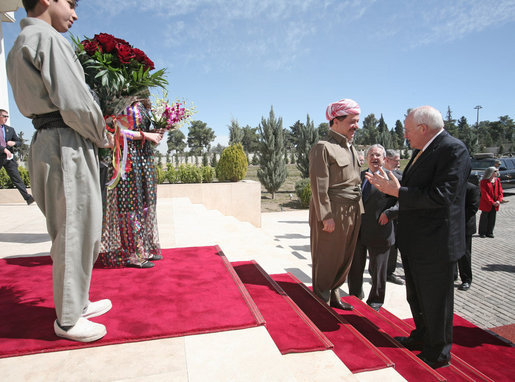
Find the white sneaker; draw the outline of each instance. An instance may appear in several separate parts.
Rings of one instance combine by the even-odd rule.
[[[90,321],[85,318],[81,317],[73,327],[66,331],[59,327],[56,320],[54,323],[54,330],[56,335],[60,337],[75,341],[84,342],[92,342],[100,339],[105,336],[107,332],[105,326],[101,324],[95,323]]]
[[[82,313],[82,317],[87,319],[99,316],[107,312],[112,308],[112,304],[110,300],[108,299],[105,299],[94,302],[90,302],[85,311]]]

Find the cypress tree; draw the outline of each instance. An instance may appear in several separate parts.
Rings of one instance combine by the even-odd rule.
[[[309,114],[308,113],[306,124],[299,124],[299,127],[296,147],[297,161],[296,165],[300,172],[303,178],[309,178],[309,153],[313,145],[319,140],[318,131],[319,130],[315,129],[313,121],[310,120]]]
[[[260,167],[258,170],[257,175],[260,181],[267,190],[272,195],[272,199],[275,199],[275,194],[284,182],[287,176],[287,170],[284,158],[285,151],[284,134],[282,126],[282,118],[276,119],[274,113],[272,106],[267,120],[263,116],[259,128],[259,163]]]

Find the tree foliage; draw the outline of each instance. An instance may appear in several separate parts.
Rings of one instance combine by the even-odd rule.
[[[272,106],[267,120],[262,116],[262,120],[258,128],[259,132],[259,163],[260,167],[257,173],[258,178],[263,185],[271,195],[274,200],[275,194],[284,182],[287,176],[287,171],[284,159],[285,148],[284,137],[284,133],[282,125],[282,118],[276,119]]]
[[[300,172],[303,178],[309,178],[309,153],[313,145],[319,140],[318,131],[319,130],[315,129],[313,121],[310,120],[309,114],[308,113],[306,124],[299,124],[299,128],[295,146],[297,157],[297,161],[296,165]]]
[[[199,120],[191,122],[187,139],[188,147],[190,148],[190,152],[194,155],[200,155],[205,151],[203,150],[209,151],[212,143],[216,137],[214,132],[211,128],[207,127],[207,123],[206,123]]]
[[[231,120],[231,125],[227,126],[229,127],[229,145],[231,145],[237,143],[242,143],[244,136],[244,132],[242,128],[239,125],[238,121],[234,119]]]
[[[182,131],[177,129],[178,130],[173,130],[169,132],[167,140],[167,144],[168,148],[167,152],[170,153],[170,152],[175,150],[176,153],[183,153],[185,148],[186,148],[185,136],[183,132]]]

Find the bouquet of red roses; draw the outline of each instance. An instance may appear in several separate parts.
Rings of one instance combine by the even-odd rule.
[[[138,98],[148,97],[149,93],[148,89],[152,87],[165,87],[167,82],[164,76],[165,70],[161,69],[151,73],[154,69],[154,64],[142,50],[133,47],[126,41],[105,33],[100,33],[91,38],[87,38],[82,41],[72,37],[76,47],[76,54],[84,70],[86,82],[99,98],[100,107],[105,115],[118,114]]]

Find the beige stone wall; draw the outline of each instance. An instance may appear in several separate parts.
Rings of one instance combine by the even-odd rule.
[[[257,227],[261,227],[261,186],[259,182],[247,180],[238,182],[190,184],[162,184],[158,186],[158,198],[164,198],[185,197],[189,198],[192,203],[198,204],[202,204],[209,209],[215,209],[228,216],[233,216],[241,221],[248,222]]]
[[[250,223],[257,227],[261,227],[261,186],[259,182],[246,180],[245,181],[224,183],[182,184],[164,184],[158,185],[158,198],[166,198],[185,197],[189,198],[192,203],[198,204],[202,204],[209,209],[215,209],[228,216],[233,216],[241,221]],[[0,192],[0,204],[21,203],[25,203],[17,189],[2,189]]]

